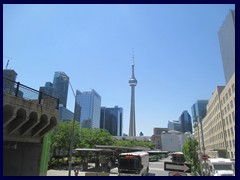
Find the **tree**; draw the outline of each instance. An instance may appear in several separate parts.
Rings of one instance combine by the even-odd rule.
[[[191,164],[192,170],[192,174],[195,175],[196,175],[197,171],[200,175],[200,164],[197,151],[198,147],[198,143],[197,140],[189,138],[190,139],[187,139],[183,146],[182,151],[183,152],[186,159],[189,164]]]
[[[66,122],[62,122],[58,123],[57,127],[51,132],[51,154],[50,163],[53,157],[60,157],[64,158],[65,156],[69,157],[70,151],[70,145],[72,129],[72,122],[70,121],[64,121]],[[79,130],[80,126],[78,122],[75,122],[74,127],[74,140],[73,147],[76,148],[79,143]]]
[[[97,145],[112,145],[114,141],[111,135],[107,130],[103,129],[98,129],[96,128],[92,129],[82,128],[80,133],[81,139],[79,142],[81,142],[77,145],[82,148],[93,148]]]

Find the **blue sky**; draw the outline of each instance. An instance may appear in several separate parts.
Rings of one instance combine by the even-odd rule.
[[[173,5],[162,4],[146,5],[80,5],[3,5],[3,68],[5,68],[8,58],[12,58],[8,67],[18,72],[17,81],[38,90],[47,81],[53,82],[54,71],[64,71],[69,77],[74,90],[87,91],[94,89],[102,96],[102,106],[111,107],[118,105],[124,109],[123,132],[128,134],[130,110],[130,88],[128,81],[131,76],[132,51],[134,47],[135,61],[135,76],[138,81],[135,93],[136,113],[136,126],[137,136],[142,131],[144,135],[152,135],[154,127],[167,127],[168,120],[177,120],[183,111],[187,109],[191,116],[191,106],[199,99],[209,99],[216,86],[225,84],[223,69],[217,33],[230,9],[235,9],[235,5],[222,4],[192,5],[183,4]],[[67,107],[72,111],[74,106],[74,97],[69,86]]]

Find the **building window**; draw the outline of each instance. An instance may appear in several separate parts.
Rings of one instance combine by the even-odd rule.
[[[231,114],[229,114],[228,118],[229,116],[229,122],[231,125],[232,121],[231,118]]]
[[[234,134],[233,127],[232,129],[231,127],[231,131],[232,137]]]
[[[226,125],[228,125],[228,116],[226,116]]]
[[[235,90],[235,84],[232,84],[232,91],[234,94]]]
[[[233,101],[231,99],[230,104],[232,110],[233,107]]]
[[[230,98],[231,96],[231,89],[228,89],[228,92]]]
[[[229,147],[232,148],[232,144],[230,140],[229,141]]]
[[[234,123],[235,121],[235,115],[233,111],[232,113],[232,119]]]

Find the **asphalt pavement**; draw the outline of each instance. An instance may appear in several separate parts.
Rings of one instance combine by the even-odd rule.
[[[149,171],[148,176],[168,176],[169,172],[168,171],[164,171],[164,162],[166,161],[171,162],[170,157],[159,160],[160,161],[155,162],[150,162],[149,165]],[[77,175],[80,176],[118,176],[117,171],[118,173],[117,168],[112,169],[110,172],[111,173],[101,173],[99,169],[95,169],[90,163],[90,168],[87,172],[85,171],[79,171]],[[68,170],[54,170],[52,169],[47,171],[47,176],[68,176]],[[72,169],[71,174],[71,176],[75,176],[75,173]]]

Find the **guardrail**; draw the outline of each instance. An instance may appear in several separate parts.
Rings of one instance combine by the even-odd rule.
[[[35,101],[39,104],[41,104],[44,106],[49,106],[50,104],[53,105],[57,110],[59,107],[59,99],[48,95],[42,92],[36,90],[30,87],[24,85],[19,82],[16,82],[4,77],[3,78],[3,92],[21,98],[28,100]]]

